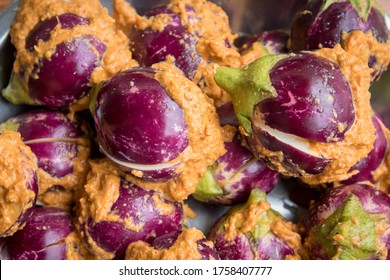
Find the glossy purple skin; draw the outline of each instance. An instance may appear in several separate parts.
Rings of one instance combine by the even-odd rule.
[[[184,217],[181,204],[177,202],[171,202],[162,197],[160,197],[164,202],[170,204],[173,208],[173,212],[167,215],[162,215],[159,210],[155,205],[152,198],[153,195],[158,195],[154,190],[145,190],[131,183],[122,180],[118,198],[112,206],[110,211],[123,219],[128,218],[132,218],[132,223],[136,225],[143,225],[139,231],[131,230],[126,228],[123,223],[106,221],[95,222],[92,218],[89,218],[85,225],[82,226],[83,230],[88,232],[88,233],[98,246],[109,252],[115,253],[115,259],[124,259],[127,246],[131,243],[137,241],[144,241],[150,244],[157,237],[167,234],[181,231]]]
[[[375,129],[375,134],[376,138],[374,142],[374,147],[372,151],[364,158],[352,167],[350,171],[357,170],[360,172],[347,180],[340,182],[346,185],[365,181],[369,181],[373,183],[376,183],[373,176],[373,172],[381,165],[384,160],[387,153],[388,147],[388,141],[384,131],[382,127],[383,125],[378,115],[374,115],[372,118]]]
[[[226,166],[214,174],[216,180],[226,180],[222,173],[227,172],[231,176],[228,180],[223,182],[223,184],[228,184],[224,186],[225,195],[209,199],[209,203],[216,204],[231,205],[243,202],[247,199],[251,189],[256,188],[262,189],[264,192],[269,193],[280,179],[280,175],[276,172],[270,169],[261,161],[255,159],[251,151],[244,147],[239,140],[236,135],[232,142],[225,142],[225,148],[227,152],[217,160],[217,164],[225,165]],[[216,108],[221,126],[228,125],[235,126],[239,125],[232,102],[228,102]],[[233,175],[238,172],[241,176],[235,176]]]
[[[218,253],[215,248],[211,248],[206,242],[208,241],[204,238],[197,241],[198,246],[198,250],[202,257],[202,260],[220,260]]]
[[[381,117],[381,119],[386,127],[389,128],[390,126],[390,116],[387,107],[387,103],[382,105],[385,107],[383,109],[385,110],[378,111],[378,113]]]
[[[224,238],[224,232],[220,232],[214,237],[209,237],[214,243],[217,250],[218,254],[222,260],[253,260],[255,256],[250,244],[249,239],[245,235],[235,236],[233,242],[230,242]]]
[[[325,158],[321,158],[310,155],[290,145],[279,140],[268,133],[255,126],[254,125],[253,130],[255,135],[254,139],[254,143],[263,146],[269,150],[276,152],[278,151],[282,151],[284,156],[282,164],[289,172],[296,173],[297,168],[302,170],[309,174],[318,174],[322,172],[330,162],[331,160]]]
[[[95,37],[91,35],[85,35],[78,37],[72,38],[57,45],[50,59],[42,58],[39,63],[35,65],[28,82],[29,97],[33,99],[38,104],[53,107],[64,107],[69,105],[82,98],[89,91],[89,78],[94,69],[99,65],[106,48],[104,44]]]
[[[273,170],[269,169],[265,163],[255,158],[251,151],[242,145],[240,140],[236,135],[232,142],[225,142],[225,148],[227,152],[216,161],[217,167],[213,174],[215,179],[220,185],[223,190],[224,194],[213,197],[210,198],[208,202],[213,204],[228,205],[233,205],[244,202],[247,200],[252,189],[259,189],[268,194],[276,185],[280,178],[280,174]]]
[[[267,98],[256,105],[259,109],[265,124],[277,130],[311,140],[324,143],[340,141],[344,140],[344,135],[352,125],[355,119],[354,105],[350,86],[348,81],[336,64],[328,60],[309,53],[299,53],[279,60],[269,72],[271,82],[276,91],[277,95],[275,98]],[[346,128],[342,131],[339,130],[338,123],[343,123]]]
[[[77,144],[58,141],[60,142],[29,144],[28,145],[36,156],[38,160],[38,167],[40,168],[52,176],[59,178],[63,177],[73,172],[73,163],[79,152]]]
[[[159,250],[166,249],[170,248],[175,242],[181,233],[181,231],[176,231],[178,232],[174,232],[164,235],[160,236],[153,240],[153,241],[151,244],[153,247],[154,248]]]
[[[91,22],[87,19],[71,13],[67,13],[56,16],[52,17],[37,24],[30,32],[26,39],[26,44],[25,46],[28,51],[33,51],[35,46],[38,44],[39,40],[43,40],[45,42],[50,39],[51,31],[55,29],[60,22],[61,29],[71,29],[78,25],[87,25]]]
[[[133,54],[133,58],[139,62],[141,66],[150,66],[154,64],[165,60],[168,55],[175,57],[175,65],[190,79],[194,78],[201,59],[200,55],[196,52],[196,39],[194,35],[188,32],[186,28],[182,25],[181,20],[179,15],[175,14],[165,6],[161,6],[152,9],[146,13],[146,17],[157,16],[155,15],[166,14],[171,18],[171,22],[166,25],[162,31],[147,28],[143,30],[134,30],[130,36],[130,49]]]
[[[334,213],[348,195],[353,194],[358,197],[365,211],[370,214],[381,214],[385,216],[387,220],[386,222],[389,227],[390,225],[390,197],[385,193],[366,184],[358,183],[360,184],[352,184],[330,189],[325,193],[322,196],[319,201],[312,205],[309,210],[309,214],[306,222],[309,229],[314,227],[322,223]],[[387,260],[390,260],[390,226],[381,237],[381,240],[386,244],[387,250]]]
[[[366,20],[360,17],[358,13],[349,1],[342,1],[331,4],[325,11],[321,11],[323,0],[310,1],[303,11],[307,10],[311,12],[302,12],[297,14],[293,22],[291,38],[292,48],[294,51],[301,50],[310,50],[317,49],[321,47],[332,47],[336,44],[341,43],[342,35],[343,32],[349,33],[354,30],[361,30],[365,32],[371,31],[378,42],[386,42],[388,38],[388,34],[387,28],[383,14],[374,7],[372,7]]]
[[[271,233],[267,233],[264,237],[259,240],[253,240],[248,236],[241,233],[237,235],[231,240],[225,237],[226,232],[221,225],[223,221],[223,216],[210,228],[209,240],[213,241],[216,249],[221,260],[254,260],[255,258],[261,260],[283,260],[288,255],[293,255],[294,251],[284,242]]]
[[[64,240],[68,235],[74,231],[71,215],[67,212],[56,208],[43,207],[45,208],[34,208],[30,217],[27,221],[25,227],[18,231],[13,235],[4,239],[4,245],[0,254],[2,258],[14,260],[64,260],[67,258],[66,253],[66,244]]]
[[[222,260],[253,260],[255,256],[253,249],[250,244],[249,239],[244,235],[235,236],[234,240],[235,241],[231,242],[223,237],[224,233],[219,233],[214,240],[219,255]],[[268,235],[262,239],[258,245],[257,252],[259,260],[282,260],[288,255],[294,254],[294,251],[286,244],[282,242],[273,235]]]
[[[228,125],[239,127],[239,123],[238,120],[234,111],[233,103],[229,101],[217,107],[216,108],[219,119],[221,126]]]
[[[183,111],[176,102],[172,100],[160,83],[154,77],[154,71],[150,68],[136,68],[131,70],[120,72],[115,75],[102,86],[97,95],[95,110],[93,112],[99,143],[105,151],[115,158],[125,162],[149,165],[167,162],[177,158],[188,145],[187,128]]]
[[[254,35],[248,38],[240,49],[240,54],[250,49],[254,43],[258,42],[262,44],[272,53],[277,54],[282,53],[286,53],[289,51],[288,47],[288,43],[290,36],[288,32],[280,30],[276,30],[272,31],[265,31]]]
[[[63,177],[73,172],[73,161],[78,152],[78,144],[64,141],[61,139],[78,139],[84,136],[79,122],[70,120],[63,112],[44,109],[38,109],[23,113],[11,119],[20,125],[17,130],[21,135],[22,139],[32,150],[38,160],[38,167],[54,177]],[[34,141],[34,143],[29,143],[29,141]],[[50,139],[52,141],[46,141]]]
[[[202,256],[202,260],[219,260],[219,257],[217,251],[206,243],[208,241],[204,238],[197,240],[196,242],[198,246],[198,251],[201,255]],[[161,250],[163,249],[167,249],[173,245],[177,239],[180,234],[180,232],[176,232],[174,233],[168,234],[157,238],[153,241],[151,245],[156,249]]]

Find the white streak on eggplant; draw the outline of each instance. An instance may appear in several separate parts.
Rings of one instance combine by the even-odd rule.
[[[77,144],[81,144],[85,143],[85,140],[80,139],[76,138],[52,138],[48,137],[50,138],[42,138],[25,141],[23,142],[27,145],[41,143],[61,142],[68,142]]]
[[[279,141],[289,145],[296,149],[301,151],[309,155],[319,158],[329,158],[325,155],[321,155],[311,149],[309,145],[305,139],[292,134],[282,132],[272,128],[257,120],[254,120],[254,125],[269,133],[272,136],[279,140]]]
[[[164,169],[171,168],[180,163],[176,160],[168,162],[157,164],[146,165],[142,164],[137,164],[123,161],[116,158],[111,155],[100,146],[101,151],[111,160],[115,163],[122,166],[126,167],[130,169],[138,170],[143,171],[155,171]]]

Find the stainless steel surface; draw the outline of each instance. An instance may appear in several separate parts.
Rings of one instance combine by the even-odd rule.
[[[307,0],[281,0],[277,1],[247,0],[215,0],[216,3],[222,6],[229,16],[232,29],[239,34],[251,34],[262,30],[281,29],[289,29],[293,15]],[[9,28],[14,16],[18,1],[14,1],[11,5],[6,8],[0,15],[0,90],[7,85],[14,57],[14,50],[10,42],[8,34]],[[293,187],[281,182],[268,196],[273,208],[280,212],[284,217],[290,220],[296,221],[299,215],[305,212],[305,209],[298,206],[289,198]],[[194,211],[198,213],[198,218],[189,221],[190,226],[194,226],[202,230],[207,233],[213,222],[225,212],[229,208],[205,205],[189,198],[188,203]],[[383,110],[388,109],[386,104],[390,104],[390,71],[388,71],[380,82],[376,83],[371,90],[375,95],[373,99],[373,107]],[[0,97],[0,122],[21,111],[25,110],[26,107],[20,106],[15,106],[8,103]],[[131,2],[138,12],[143,13],[148,7],[167,2],[163,0],[132,0]],[[111,1],[101,1],[110,11],[111,9]],[[389,99],[388,103],[381,102]]]

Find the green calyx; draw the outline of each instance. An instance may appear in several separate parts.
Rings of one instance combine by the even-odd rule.
[[[373,1],[371,0],[349,0],[349,1],[354,7],[357,11],[360,17],[364,19],[365,20],[367,20],[369,14],[372,6],[373,5]]]
[[[234,214],[239,212],[243,214],[234,220],[234,227],[237,229],[242,229],[247,221],[247,212],[252,204],[253,205],[267,201],[266,194],[258,189],[253,189],[246,203],[234,206],[227,212],[225,222],[220,226],[223,227],[227,223],[231,222],[231,218]],[[276,212],[270,209],[260,214],[256,222],[256,224],[251,232],[245,232],[245,234],[251,236],[253,239],[258,240],[260,239],[270,232],[271,224],[275,217],[280,215]]]
[[[213,198],[223,194],[223,191],[219,186],[213,175],[215,169],[215,165],[210,165],[207,169],[205,173],[201,179],[199,181],[196,188],[195,193],[192,194],[193,197],[199,201],[204,202],[208,202],[210,198]]]
[[[218,67],[215,73],[214,78],[217,84],[231,96],[235,112],[240,123],[240,124],[248,134],[252,134],[251,121],[253,116],[254,106],[263,100],[269,98],[276,96],[276,91],[270,82],[269,72],[274,65],[287,55],[270,55],[259,58],[244,68]]]
[[[273,51],[267,47],[262,40],[257,42],[256,43],[258,44],[262,54],[262,56],[270,55],[274,53],[275,52],[271,52]]]
[[[5,99],[11,103],[17,105],[25,104],[26,105],[37,105],[37,104],[33,99],[28,96],[28,90],[24,88],[20,79],[18,75],[12,72],[11,76],[10,81],[7,87],[8,88],[3,89],[2,94]]]
[[[378,246],[379,239],[376,229],[376,219],[364,210],[362,205],[358,197],[352,194],[346,198],[341,206],[322,224],[313,230],[313,233],[316,238],[320,242],[330,258],[334,258],[342,260],[360,260],[374,258],[380,254]]]
[[[12,119],[9,120],[0,124],[0,134],[3,133],[4,130],[15,131],[15,132],[18,131],[19,127],[20,127],[20,123],[17,122]]]
[[[89,93],[90,97],[89,109],[92,114],[93,116],[96,108],[96,106],[97,96],[100,90],[104,83],[104,82],[105,81],[101,82],[91,89]]]
[[[372,6],[376,6],[375,1],[371,0],[348,0],[358,13],[360,17],[364,19],[365,20],[367,20],[369,14],[372,7]],[[328,7],[334,3],[341,2],[346,2],[343,0],[325,0],[323,6],[321,10],[323,11],[327,9]]]

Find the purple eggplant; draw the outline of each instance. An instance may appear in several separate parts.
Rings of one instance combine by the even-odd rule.
[[[367,156],[354,165],[349,172],[358,171],[357,175],[354,175],[348,179],[341,182],[341,184],[347,185],[365,181],[369,181],[374,184],[378,182],[382,177],[388,174],[376,174],[379,168],[384,162],[385,158],[387,154],[389,144],[388,141],[387,136],[384,130],[386,129],[383,124],[380,118],[376,113],[372,118],[375,129],[375,134],[376,138],[374,143],[374,147]]]
[[[321,198],[310,207],[306,223],[308,233],[304,243],[308,249],[311,258],[316,259],[390,259],[390,197],[386,194],[375,188],[370,185],[364,184],[352,184],[330,189],[323,194]]]
[[[38,201],[44,204],[64,208],[69,208],[75,201],[77,192],[81,189],[84,184],[89,168],[88,160],[90,155],[90,143],[87,125],[83,122],[72,120],[63,112],[45,109],[39,109],[26,112],[16,116],[1,124],[0,127],[19,132],[24,143],[30,147],[32,151],[38,159],[38,182],[39,188]]]
[[[35,156],[31,151],[22,141],[19,133],[7,130],[0,130],[0,162],[1,166],[0,175],[0,237],[5,237],[11,235],[24,226],[26,221],[31,214],[31,211],[35,205],[38,193],[37,166],[37,161]]]
[[[214,245],[211,241],[207,241],[203,233],[199,230],[195,228],[188,228],[181,232],[177,232],[161,236],[154,240],[151,245],[142,241],[131,243],[126,250],[126,259],[139,260],[207,260],[219,260],[219,257],[214,247]]]
[[[99,143],[103,152],[123,169],[127,171],[138,170],[142,172],[144,179],[155,179],[166,180],[177,176],[175,171],[178,164],[175,160],[188,145],[188,133],[183,111],[177,103],[170,97],[165,89],[155,77],[155,71],[151,68],[136,68],[118,73],[100,87],[93,102],[92,108]]]
[[[286,220],[275,211],[270,208],[270,204],[266,199],[265,193],[257,189],[253,189],[246,203],[234,206],[225,214],[220,218],[216,222],[211,228],[208,239],[214,242],[217,251],[221,259],[226,260],[251,260],[258,259],[265,260],[300,259],[301,239],[294,224]]]
[[[258,33],[249,37],[245,39],[243,44],[239,50],[242,55],[243,64],[246,65],[262,56],[271,54],[275,54],[288,53],[289,49],[288,45],[290,37],[289,33],[283,30],[275,30],[273,31],[266,31]]]
[[[169,22],[165,24],[162,30],[149,27],[142,29],[135,29],[131,32],[129,37],[130,41],[130,49],[133,54],[133,58],[138,61],[141,66],[150,66],[156,63],[166,60],[168,56],[172,56],[175,60],[175,64],[188,78],[193,79],[196,73],[201,58],[196,49],[196,39],[194,34],[190,33],[182,23],[179,15],[174,13],[165,6],[161,6],[150,9],[144,16],[149,19],[164,15],[169,17]],[[167,20],[164,16],[165,22]]]
[[[293,24],[291,35],[291,42],[293,51],[304,50],[312,50],[320,48],[331,48],[337,44],[344,44],[348,34],[354,31],[358,30],[366,34],[371,33],[373,41],[367,44],[370,53],[366,61],[373,70],[372,76],[372,80],[377,80],[386,68],[390,60],[390,56],[388,55],[389,49],[385,47],[388,39],[388,32],[383,11],[374,0],[359,1],[345,0],[341,1],[323,0],[308,1],[308,3],[295,17]],[[360,49],[357,45],[366,44],[363,37],[356,40],[356,45],[351,47],[351,51]],[[374,40],[377,44],[381,44],[387,49],[382,52],[375,48]],[[362,52],[358,51],[357,55],[362,56]]]
[[[234,112],[234,107],[232,102],[226,102],[226,103],[219,105],[221,106],[216,107],[217,113],[219,117],[219,121],[222,127],[223,126],[228,125],[236,127],[240,126],[237,118]]]
[[[269,73],[271,83],[277,92],[277,97],[266,99],[256,105],[260,111],[264,120],[265,125],[282,132],[296,135],[296,136],[320,142],[333,142],[342,140],[345,134],[352,125],[355,119],[352,97],[352,92],[349,84],[346,78],[335,64],[307,53],[303,53],[295,56],[290,56],[281,60],[276,63]],[[295,89],[301,91],[299,97],[298,93],[289,93]],[[338,127],[340,123],[346,125],[342,130]],[[306,79],[304,82],[300,81],[295,81],[294,78],[299,79]],[[306,75],[312,70],[310,78]],[[311,86],[316,86],[315,89],[307,88]],[[326,79],[332,79],[328,83]],[[331,99],[328,103],[326,98]],[[289,112],[286,115],[285,110]],[[282,119],[283,116],[288,119]]]
[[[31,215],[23,228],[11,236],[4,238],[0,253],[1,259],[18,260],[59,260],[82,259],[89,258],[88,253],[81,242],[81,240],[76,234],[71,215],[67,212],[58,208],[46,207],[41,208],[34,208]]]
[[[98,143],[102,152],[123,171],[143,182],[148,181],[156,188],[165,189],[168,197],[173,200],[182,201],[195,191],[196,185],[208,167],[225,152],[223,141],[222,129],[219,124],[216,110],[211,101],[194,82],[185,77],[180,70],[169,62],[161,62],[150,67],[138,67],[119,72],[99,86],[95,88],[91,95],[90,109],[94,118]]]
[[[50,41],[51,33],[56,27],[59,23],[61,25],[61,29],[71,29],[78,25],[87,25],[90,23],[89,19],[70,13],[65,13],[57,16],[52,17],[46,20],[40,22],[31,30],[26,39],[26,43],[25,47],[28,51],[32,52],[37,45],[41,39],[44,42]]]
[[[228,94],[217,87],[213,78],[215,64],[221,65],[240,66],[241,62],[240,54],[234,44],[236,35],[231,31],[227,14],[221,7],[207,0],[194,0],[172,1],[146,11],[145,16],[139,16],[134,9],[123,0],[115,0],[114,5],[116,18],[124,32],[129,34],[131,49],[135,58],[142,65],[150,65],[155,62],[165,60],[168,55],[175,59],[175,65],[182,70],[185,75],[199,86],[210,97],[219,105],[229,100]],[[217,25],[219,28],[210,28]]]
[[[73,111],[80,111],[88,108],[90,89],[119,71],[139,65],[133,58],[128,46],[128,39],[124,33],[116,28],[115,22],[106,9],[98,0],[78,0],[68,1],[65,6],[61,1],[54,2],[50,0],[34,1],[36,0],[26,0],[20,2],[10,30],[11,43],[16,47],[16,56],[8,87],[2,91],[4,97],[13,104],[20,104],[41,105],[58,108],[69,107]]]
[[[163,235],[176,232],[181,231],[184,218],[182,204],[178,202],[172,202],[166,199],[159,193],[153,190],[147,190],[120,177],[117,169],[113,167],[112,163],[106,159],[96,162],[91,162],[92,170],[89,175],[88,180],[85,186],[85,193],[80,200],[78,220],[81,233],[89,248],[94,255],[101,259],[123,259],[125,256],[125,250],[130,243],[137,241],[144,241],[150,243],[156,238]]]
[[[266,161],[270,167],[288,176],[302,177],[333,181],[337,178],[346,174],[348,170],[341,174],[340,166],[352,168],[350,157],[345,156],[345,147],[351,148],[362,149],[363,156],[367,155],[374,141],[374,128],[370,116],[363,116],[357,117],[356,110],[369,110],[369,70],[357,58],[352,58],[365,70],[358,85],[352,87],[351,83],[357,83],[347,70],[340,68],[333,58],[327,58],[319,53],[302,52],[289,54],[269,55],[256,60],[243,69],[224,67],[218,67],[215,76],[216,83],[231,95],[235,113],[244,131],[248,145],[255,154]],[[361,139],[362,143],[356,144],[350,135],[355,134],[357,121],[367,124],[366,130],[362,131],[369,138]],[[328,156],[329,146],[338,149],[339,156]],[[339,47],[336,55],[347,57],[346,52]],[[354,164],[363,157],[351,151],[352,157],[356,157]],[[319,178],[323,172],[331,176]],[[358,98],[364,97],[366,102],[362,102]],[[337,168],[333,168],[333,164],[337,164]]]
[[[42,59],[39,64],[36,64],[30,77],[28,82],[29,96],[34,103],[51,107],[65,107],[79,100],[86,95],[89,89],[89,79],[94,69],[99,65],[106,46],[91,34],[70,39],[57,45],[53,55],[49,58]]]
[[[57,45],[55,50],[50,58],[43,58],[40,63],[35,65],[33,70],[28,80],[28,86],[23,85],[23,78],[18,76],[16,73],[12,73],[10,84],[3,92],[3,96],[10,102],[16,104],[44,105],[51,107],[65,107],[79,100],[86,95],[89,89],[89,79],[92,72],[99,64],[105,48],[103,44],[97,39],[89,35],[70,39]],[[24,92],[24,87],[28,88],[28,92]]]
[[[243,203],[247,200],[252,189],[258,189],[268,194],[276,185],[280,178],[280,174],[270,168],[262,161],[255,158],[252,152],[242,145],[241,139],[237,133],[232,140],[225,142],[225,148],[227,152],[222,156],[212,165],[208,169],[203,177],[199,182],[195,192],[192,196],[197,200],[208,203],[222,205],[234,205],[239,203]]]
[[[89,80],[92,73],[95,68],[100,65],[106,46],[98,38],[93,35],[88,34],[71,37],[58,43],[44,54],[39,53],[39,42],[49,43],[57,40],[55,30],[60,23],[60,29],[71,29],[77,26],[89,24],[89,19],[85,18],[69,13],[65,13],[45,20],[37,24],[31,31],[26,38],[25,45],[26,50],[31,53],[31,56],[38,56],[38,62],[31,67],[29,64],[19,66],[19,72],[13,72],[9,85],[3,92],[3,96],[12,103],[17,104],[22,104],[43,105],[51,107],[65,107],[76,102],[85,96],[90,88]],[[34,51],[36,47],[38,51]]]

